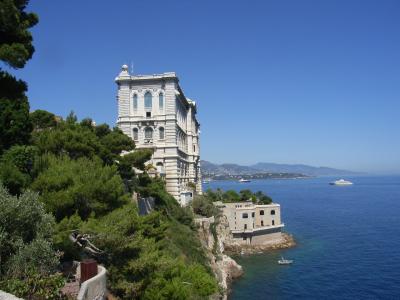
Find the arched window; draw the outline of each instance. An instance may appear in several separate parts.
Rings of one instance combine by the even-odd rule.
[[[159,96],[159,109],[162,110],[164,109],[164,97],[163,93],[160,93]]]
[[[159,139],[162,140],[165,138],[165,132],[163,127],[160,127],[159,130]]]
[[[146,127],[145,130],[145,139],[152,139],[153,137],[153,129],[150,127]]]
[[[271,210],[271,215],[275,215],[275,210]]]
[[[260,210],[260,215],[264,215],[264,210]]]
[[[133,130],[133,138],[136,142],[138,139],[138,130],[139,129],[135,128]]]
[[[138,98],[137,94],[134,94],[133,97],[133,109],[136,110],[138,109]]]
[[[144,105],[146,109],[151,109],[152,107],[152,94],[150,92],[146,92],[144,96]]]

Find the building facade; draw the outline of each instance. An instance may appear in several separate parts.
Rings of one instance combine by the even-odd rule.
[[[239,243],[242,244],[263,245],[281,240],[282,236],[281,231],[284,225],[281,221],[280,205],[275,203],[264,205],[254,204],[250,201],[248,202],[224,203],[218,203],[217,206],[221,208],[223,213],[227,218],[230,230],[234,239]]]
[[[173,195],[182,205],[186,205],[190,198],[190,182],[195,183],[197,193],[202,193],[200,165],[200,124],[196,118],[197,108],[196,103],[185,96],[179,84],[179,79],[174,72],[150,75],[137,75],[129,74],[128,68],[125,64],[115,80],[118,86],[118,114],[117,125],[123,132],[134,140],[137,149],[150,148],[154,151],[150,163],[157,168],[158,173],[165,178],[167,191]]]

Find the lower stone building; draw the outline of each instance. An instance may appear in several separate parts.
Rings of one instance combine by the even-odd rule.
[[[266,205],[254,204],[250,201],[248,202],[222,203],[220,202],[216,204],[227,218],[230,230],[235,241],[241,244],[262,245],[276,242],[282,239],[282,229],[284,225],[281,221],[280,205],[276,203]]]

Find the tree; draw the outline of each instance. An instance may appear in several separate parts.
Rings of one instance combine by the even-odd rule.
[[[91,159],[87,158],[81,158],[74,160],[66,156],[59,157],[49,156],[46,169],[40,173],[33,183],[32,188],[40,193],[40,199],[45,205],[48,211],[53,213],[58,221],[66,217],[72,216],[76,211],[83,220],[88,218],[92,213],[95,216],[101,216],[122,205],[127,201],[122,180],[117,171],[116,166],[103,166],[102,161],[98,158]]]
[[[7,149],[16,144],[28,144],[32,127],[29,117],[29,105],[27,97],[25,95],[27,88],[26,84],[20,80],[17,81],[16,78],[5,72],[0,71],[0,155]]]
[[[241,190],[239,193],[240,195],[241,201],[246,201],[252,199],[253,195],[253,194],[250,190],[246,189],[245,190]]]
[[[34,110],[36,111],[30,113],[30,119],[34,130],[41,130],[55,127],[57,124],[56,118],[54,114],[44,110]]]
[[[224,202],[238,202],[240,201],[240,197],[238,193],[236,191],[232,190],[228,190],[223,194],[223,198]]]
[[[2,0],[0,4],[0,60],[14,68],[22,68],[25,64],[32,56],[34,49],[32,42],[32,37],[28,29],[35,25],[38,21],[37,15],[30,13],[24,11],[28,2],[27,0]],[[31,129],[31,124],[29,118],[29,105],[27,97],[25,95],[27,88],[26,84],[0,69],[0,155],[5,150],[16,144],[26,144],[29,140]]]
[[[34,146],[23,146],[15,145],[8,150],[4,153],[0,160],[0,180],[13,196],[21,193],[24,189],[28,187],[31,182],[32,178],[32,173],[35,157],[37,150]]]
[[[38,16],[32,13],[27,13],[24,11],[29,1],[27,0],[2,0],[0,6],[0,59],[13,68],[23,68],[27,60],[28,60],[32,57],[34,50],[32,43],[32,37],[29,29],[38,23]]]

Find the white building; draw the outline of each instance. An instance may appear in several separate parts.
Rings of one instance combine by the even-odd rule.
[[[117,124],[120,129],[134,140],[137,149],[150,148],[155,150],[150,163],[155,166],[160,174],[165,177],[167,191],[173,195],[182,205],[186,205],[190,195],[188,183],[191,182],[195,184],[197,193],[202,193],[200,166],[199,141],[200,125],[196,118],[197,107],[195,102],[186,97],[181,89],[177,75],[173,72],[150,75],[137,75],[129,74],[128,68],[125,64],[115,80],[118,86],[118,117]]]
[[[281,221],[280,205],[276,203],[265,205],[254,204],[250,201],[248,202],[222,203],[220,202],[214,204],[221,208],[223,213],[227,218],[230,230],[234,239],[241,244],[263,245],[277,241],[282,239],[281,229],[285,226]]]

